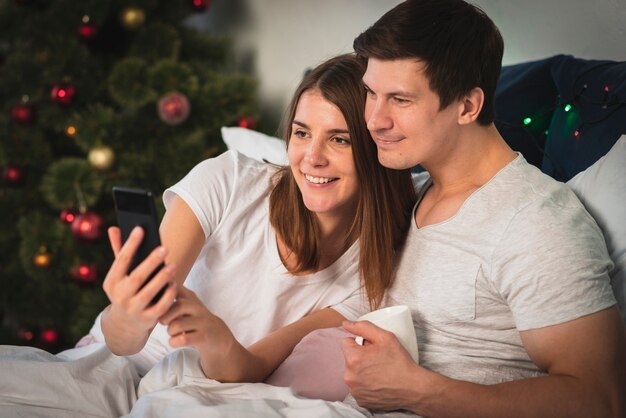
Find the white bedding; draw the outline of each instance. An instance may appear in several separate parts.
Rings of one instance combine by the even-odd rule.
[[[295,395],[291,389],[262,384],[243,383],[226,384],[205,378],[200,369],[197,350],[186,348],[173,352],[141,378],[132,362],[126,358],[112,355],[101,342],[54,355],[41,350],[25,347],[0,346],[0,417],[134,417],[166,418],[179,417],[296,417],[301,418],[324,417],[371,417],[367,411],[344,403],[302,398]]]

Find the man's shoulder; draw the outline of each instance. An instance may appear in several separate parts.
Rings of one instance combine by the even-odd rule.
[[[536,167],[531,165],[520,155],[517,159],[495,176],[489,184],[491,195],[498,196],[504,207],[508,206],[516,212],[533,207],[546,210],[562,208],[567,208],[575,210],[585,210],[580,201],[567,185],[554,179],[542,172]]]

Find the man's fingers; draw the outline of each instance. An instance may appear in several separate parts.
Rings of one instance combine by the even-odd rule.
[[[378,341],[382,335],[388,332],[382,329],[368,321],[360,321],[356,322],[348,321],[344,321],[342,325],[345,330],[351,333],[361,337],[365,340],[373,342]]]

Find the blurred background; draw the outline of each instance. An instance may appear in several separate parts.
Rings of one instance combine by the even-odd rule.
[[[270,130],[275,125],[305,69],[335,54],[352,51],[352,40],[400,0],[230,0],[213,2],[211,13],[195,16],[189,21],[195,26],[211,32],[227,35],[232,37],[234,52],[239,66],[258,77],[261,109]],[[474,0],[494,21],[501,31],[505,41],[504,65],[539,59],[558,54],[569,54],[582,58],[624,61],[626,57],[624,43],[626,39],[626,0],[525,0]]]
[[[152,190],[162,216],[161,193],[201,160],[224,152],[220,126],[240,126],[275,135],[286,103],[306,70],[333,55],[351,51],[353,38],[400,1],[394,0],[102,0],[0,0],[0,329],[0,344],[34,345],[54,352],[72,346],[88,331],[97,313],[107,304],[101,285],[112,258],[105,234],[106,227],[116,223],[111,194],[113,184]],[[625,0],[526,0],[477,0],[499,27],[505,40],[504,65],[564,54],[591,59],[626,60]]]

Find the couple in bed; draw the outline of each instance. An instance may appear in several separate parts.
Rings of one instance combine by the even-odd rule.
[[[161,226],[163,245],[132,272],[126,273],[132,255],[142,239],[142,230],[136,230],[122,247],[118,229],[110,229],[110,238],[116,257],[103,286],[111,302],[99,319],[106,344],[113,353],[136,358],[142,374],[172,350],[187,346],[196,347],[200,374],[221,382],[262,382],[286,359],[302,338],[318,329],[340,327],[367,340],[363,347],[347,337],[341,341],[346,368],[344,378],[360,413],[391,411],[429,416],[568,416],[623,416],[625,412],[625,335],[608,279],[611,265],[601,231],[570,190],[536,170],[507,146],[493,125],[494,93],[501,65],[503,42],[496,26],[481,10],[461,0],[408,0],[393,8],[354,41],[355,55],[343,55],[324,62],[307,75],[295,93],[284,128],[290,166],[278,169],[231,152],[201,163],[164,194],[167,211]],[[374,307],[399,304],[410,305],[420,349],[420,364],[415,363],[394,336],[367,322],[350,322]],[[417,197],[408,169],[419,164],[428,171],[416,177]],[[140,288],[147,275],[164,260],[166,266],[147,286]],[[163,285],[168,287],[158,304],[148,304]]]

